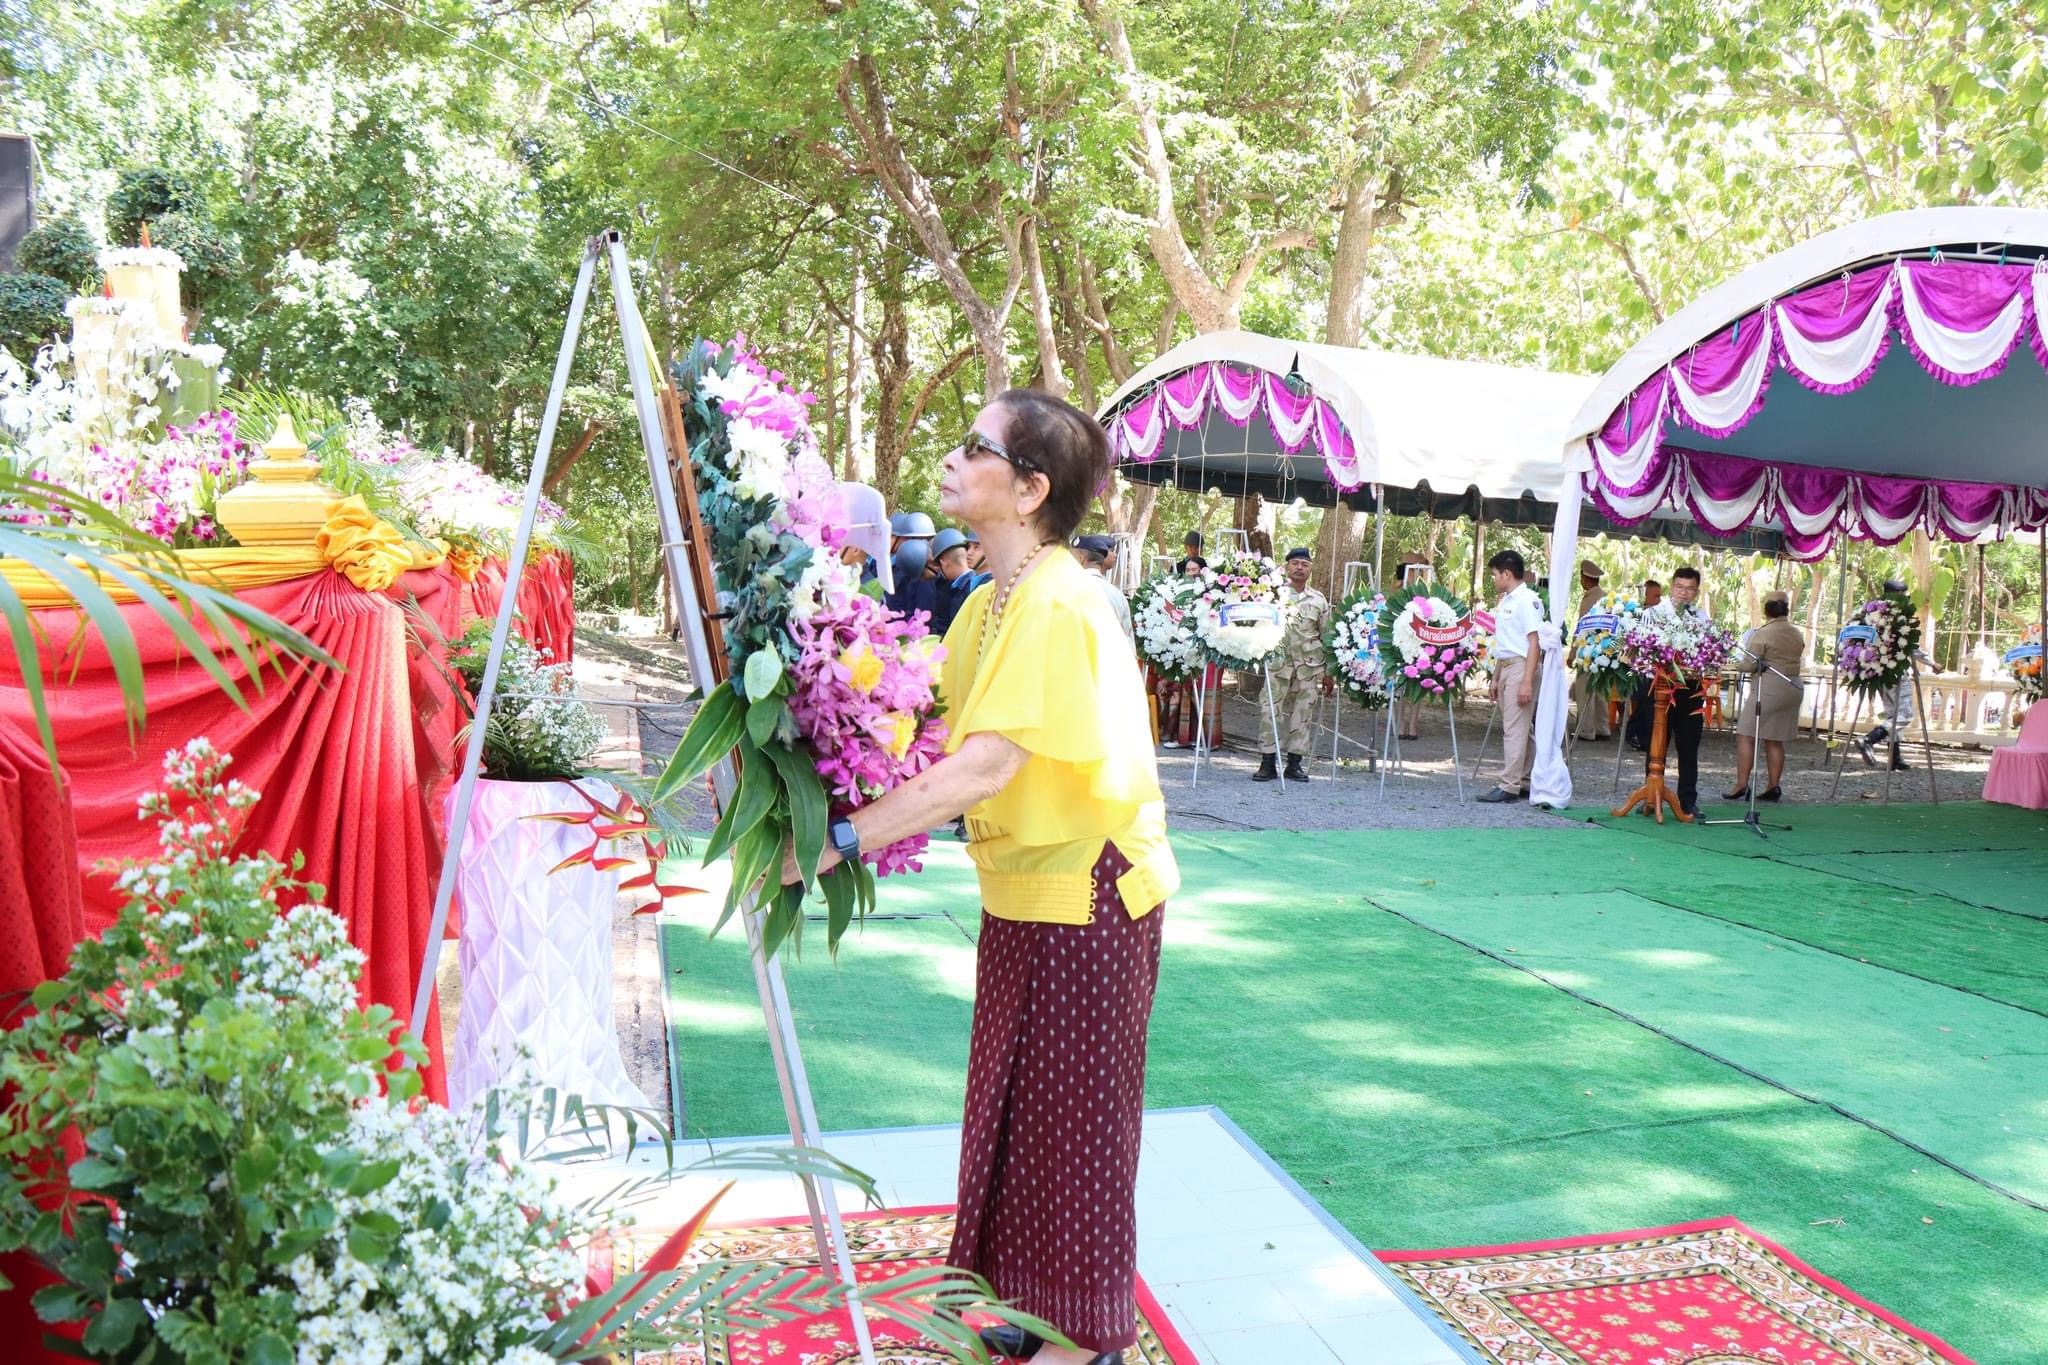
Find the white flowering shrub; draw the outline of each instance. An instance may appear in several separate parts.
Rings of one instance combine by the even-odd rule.
[[[605,725],[590,706],[575,699],[571,665],[547,663],[541,652],[515,632],[509,636],[501,663],[483,751],[483,775],[510,781],[572,780],[582,776],[607,734]],[[473,696],[480,690],[493,622],[479,619],[462,635],[450,662]]]
[[[128,901],[106,933],[78,945],[67,973],[40,986],[0,1047],[0,1252],[27,1250],[55,1277],[32,1301],[45,1322],[83,1322],[80,1350],[90,1360],[228,1365],[536,1365],[669,1349],[700,1334],[702,1321],[777,1323],[846,1308],[846,1291],[818,1276],[776,1267],[740,1273],[717,1261],[677,1270],[692,1231],[677,1235],[604,1293],[586,1297],[583,1249],[606,1221],[597,1202],[565,1208],[527,1138],[603,1141],[619,1111],[586,1110],[570,1097],[495,1094],[458,1114],[419,1100],[422,1049],[386,1007],[357,1008],[356,981],[365,961],[337,917],[275,857],[233,853],[254,792],[224,776],[230,759],[201,738],[165,758],[166,793],[143,800],[140,815],[158,822],[159,854],[119,876]],[[988,1314],[1045,1332],[1044,1324],[996,1304],[978,1279],[916,1271],[860,1287],[862,1309],[924,1331],[961,1361],[978,1358],[966,1314]],[[768,1169],[873,1184],[819,1153],[722,1153],[720,1170]]]

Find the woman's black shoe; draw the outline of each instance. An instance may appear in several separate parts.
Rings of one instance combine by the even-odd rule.
[[[1781,790],[1779,786],[1774,786],[1759,794],[1758,801],[1776,802],[1781,799]]]
[[[1745,786],[1740,789],[1722,794],[1722,799],[1727,802],[1743,801],[1749,797],[1749,787]],[[1765,796],[1758,799],[1771,799]]]
[[[1014,1360],[1028,1360],[1040,1350],[1044,1343],[1042,1339],[1023,1328],[1009,1324],[998,1324],[980,1329],[979,1336],[982,1343],[993,1355]]]

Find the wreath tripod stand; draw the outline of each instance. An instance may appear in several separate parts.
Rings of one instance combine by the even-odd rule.
[[[482,756],[482,750],[564,397],[599,259],[606,258],[640,436],[658,517],[665,570],[675,596],[692,678],[707,695],[727,677],[728,665],[715,623],[714,580],[699,522],[679,395],[658,378],[659,359],[632,292],[630,271],[622,235],[614,228],[589,240],[579,269],[531,466],[460,774],[411,1021],[413,1032],[421,1033],[432,1000],[438,960]],[[799,1149],[822,1150],[818,1121],[779,960],[764,953],[760,908],[750,899],[740,911],[792,1144]],[[871,1329],[859,1302],[859,1289],[835,1192],[830,1182],[804,1172],[800,1177],[820,1269],[830,1266],[848,1293],[851,1325],[862,1365],[877,1365]],[[730,754],[712,769],[713,788],[721,809],[734,798],[737,774]]]

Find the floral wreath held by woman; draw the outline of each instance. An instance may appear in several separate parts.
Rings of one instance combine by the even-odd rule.
[[[834,826],[825,864],[965,815],[983,902],[952,1265],[984,1275],[1002,1298],[1054,1325],[1074,1346],[1045,1343],[1007,1326],[983,1334],[996,1353],[1056,1365],[1113,1365],[1136,1340],[1134,1186],[1139,1148],[1146,1035],[1158,969],[1164,902],[1178,887],[1135,657],[1100,592],[1061,545],[1073,534],[1110,465],[1104,433],[1086,414],[1037,390],[1010,390],[986,406],[942,466],[941,509],[979,533],[993,578],[965,602],[948,633],[941,691],[949,708],[945,758]]]

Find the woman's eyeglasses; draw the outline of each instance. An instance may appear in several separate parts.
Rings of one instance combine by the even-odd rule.
[[[965,459],[973,459],[985,451],[1004,460],[1020,471],[1028,473],[1044,473],[1043,468],[1035,462],[1012,453],[1002,444],[976,431],[971,430],[960,440],[959,447]]]

